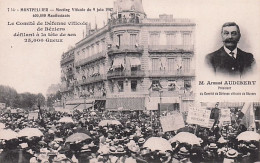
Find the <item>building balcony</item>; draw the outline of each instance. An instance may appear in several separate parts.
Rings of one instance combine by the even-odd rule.
[[[183,101],[184,100],[195,100],[195,94],[193,93],[186,93],[181,95]]]
[[[61,87],[60,90],[61,93],[66,92],[72,91],[74,88],[73,86],[70,86],[66,87]]]
[[[139,90],[132,92],[134,91],[129,90],[125,90],[122,92],[110,92],[109,95],[108,93],[106,97],[109,98],[121,98],[134,97],[138,98],[139,97],[145,97],[148,93],[148,91]]]
[[[195,70],[193,69],[189,69],[191,70],[175,70],[171,71],[161,70],[152,70],[147,72],[147,73],[149,76],[150,77],[166,77],[181,76],[195,76]]]
[[[79,80],[78,83],[78,85],[82,85],[91,83],[98,82],[104,80],[106,80],[106,75],[99,75],[95,76],[90,77],[92,76],[90,76],[83,80]]]
[[[60,64],[63,65],[69,62],[72,62],[74,59],[74,55],[72,55],[70,56],[65,58],[60,61]]]
[[[151,52],[190,52],[190,53],[194,51],[194,45],[149,45],[148,47],[148,51]]]
[[[74,72],[73,71],[69,71],[65,73],[67,75],[65,76],[70,76],[74,75]]]
[[[182,90],[170,91],[167,90],[169,89],[163,89],[161,95],[161,97],[178,97],[184,92]],[[159,97],[160,95],[159,91],[150,91],[149,94],[150,97]]]
[[[109,79],[114,78],[118,78],[133,77],[143,77],[145,76],[145,72],[143,70],[133,71],[128,70],[126,71],[109,71],[107,75],[108,80]]]
[[[253,105],[255,107],[259,107],[260,106],[260,102],[254,102]]]
[[[125,25],[129,26],[140,25],[141,22],[142,21],[136,18],[117,18],[119,19],[114,19],[110,20],[109,25],[110,27],[119,26],[123,26]]]
[[[76,62],[75,65],[77,67],[82,66],[80,65],[84,65],[88,63],[93,62],[95,61],[106,57],[106,55],[105,51],[101,51],[103,52],[100,52],[86,58]]]
[[[118,46],[112,46],[112,47],[108,49],[108,55],[111,55],[121,53],[139,53],[139,54],[143,53],[144,48],[142,47],[144,46],[128,45],[122,45]]]
[[[106,97],[102,90],[95,90],[94,93],[90,93],[90,92],[83,90],[85,91],[79,91],[75,94],[77,94],[75,98],[85,98],[91,100],[89,99],[101,100],[105,100]]]
[[[166,89],[164,89],[161,94],[161,97],[176,97],[180,98],[180,99],[185,101],[186,99],[186,101],[189,100],[194,100],[195,98],[195,94],[193,93],[185,93],[184,90],[169,91]],[[151,91],[149,94],[150,97],[160,97],[160,93],[157,91]]]
[[[195,25],[195,23],[190,19],[169,19],[153,18],[146,18],[148,19],[143,19],[142,22],[144,24],[160,24],[165,25],[165,23],[171,24],[175,24],[190,25]]]

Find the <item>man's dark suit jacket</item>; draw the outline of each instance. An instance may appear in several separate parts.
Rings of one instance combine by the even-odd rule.
[[[242,75],[251,70],[252,70],[254,63],[255,65],[255,60],[252,54],[250,53],[245,52],[238,48],[237,49],[237,55],[236,59],[233,59],[229,54],[228,55],[224,49],[224,47],[221,47],[220,49],[214,52],[207,55],[205,59],[206,63],[213,69],[216,74],[222,73],[229,75]]]

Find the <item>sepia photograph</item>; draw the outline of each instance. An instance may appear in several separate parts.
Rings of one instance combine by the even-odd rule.
[[[14,0],[12,1],[0,1],[0,27],[2,34],[0,41],[0,163],[133,163],[218,162],[259,162],[260,118],[259,50],[260,34],[257,30],[260,26],[260,1],[250,0],[246,3],[242,0],[108,0],[63,0]]]
[[[221,33],[222,41],[224,45],[221,48],[214,52],[207,55],[205,59],[208,65],[216,74],[219,73],[226,73],[226,74],[231,76],[236,75],[242,75],[253,69],[255,64],[255,60],[252,54],[250,53],[245,52],[238,48],[237,45],[240,39],[241,35],[239,27],[235,22],[227,22],[222,25],[222,29]]]
[[[258,6],[253,5],[253,1],[245,5],[241,2],[233,3],[230,1],[228,2],[236,7],[229,8],[223,7],[217,11],[211,8],[213,14],[209,14],[211,19],[209,19],[205,22],[202,16],[196,19],[197,24],[196,51],[197,56],[196,65],[196,77],[197,81],[196,84],[197,96],[198,101],[224,101],[229,100],[239,102],[241,98],[245,101],[259,101],[260,99],[259,93],[260,87],[259,81],[260,79],[259,68],[258,63],[260,58],[258,54],[259,50],[258,42],[260,41],[260,36],[256,30],[260,25],[260,21],[256,20],[257,14],[259,10]],[[250,17],[253,19],[248,19]]]

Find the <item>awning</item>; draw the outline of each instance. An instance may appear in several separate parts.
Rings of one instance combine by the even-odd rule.
[[[177,110],[181,109],[179,107],[179,103],[161,103],[160,105],[159,103],[160,111],[168,111],[168,112]]]
[[[105,109],[106,100],[95,100],[95,102],[94,107],[98,109]]]
[[[120,109],[120,111],[133,110],[144,110],[145,108],[145,98],[143,97],[140,97],[136,98],[107,98],[106,103],[106,109],[109,110],[118,110],[119,107]]]
[[[72,114],[72,109],[66,109],[58,107],[54,109],[56,110],[54,111],[67,113],[69,114]]]
[[[84,104],[81,104],[74,108],[74,110],[80,110],[78,111],[83,112],[85,108],[87,109],[93,106],[92,104],[86,104],[88,103]]]
[[[87,99],[89,98],[84,99],[83,97],[81,98],[75,99],[67,101],[66,100],[66,105],[76,105],[86,103],[92,103],[96,100],[92,99]]]
[[[70,110],[75,108],[77,105],[66,105],[65,108],[66,109]]]
[[[111,67],[116,68],[120,68],[122,65],[124,68],[124,58],[115,58],[113,62],[113,66]]]
[[[89,99],[84,102],[87,104],[94,104],[92,103],[96,100],[92,99]]]
[[[136,67],[141,65],[141,63],[140,58],[134,57],[132,58],[130,58],[130,63],[131,67]]]
[[[160,98],[161,97],[149,97],[151,98],[147,98],[146,104],[147,110],[158,110],[158,105],[159,107],[160,103],[164,105],[162,107],[164,108],[165,108],[165,106],[167,111],[168,104],[179,103],[180,103],[180,101],[179,97],[162,97],[161,101]]]

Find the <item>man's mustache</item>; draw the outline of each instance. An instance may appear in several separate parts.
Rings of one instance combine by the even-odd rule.
[[[227,39],[223,41],[226,43],[238,43],[238,41],[236,40],[231,39]]]

